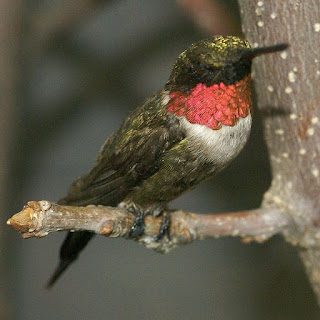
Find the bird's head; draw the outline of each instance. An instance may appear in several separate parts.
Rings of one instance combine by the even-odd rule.
[[[192,123],[204,124],[213,129],[219,129],[222,124],[233,126],[240,117],[245,118],[250,112],[251,101],[250,86],[250,76],[252,59],[258,55],[280,51],[285,49],[288,46],[284,44],[258,48],[251,48],[247,41],[234,36],[216,36],[195,43],[179,55],[175,62],[169,79],[165,87],[169,91],[171,99],[168,104],[167,109],[170,113],[174,113],[178,116],[185,116],[188,121]]]
[[[284,44],[258,48],[251,48],[249,42],[241,39],[235,36],[215,36],[208,39],[199,41],[193,44],[179,55],[175,62],[169,79],[166,86],[170,90],[188,91],[200,83],[210,86],[214,84],[224,83],[225,85],[234,84],[250,74],[252,59],[258,55],[280,51],[284,50],[288,46]]]

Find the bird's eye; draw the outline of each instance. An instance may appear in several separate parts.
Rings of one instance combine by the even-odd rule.
[[[198,75],[203,75],[203,73],[205,69],[203,65],[199,62],[191,62],[190,65],[190,71],[191,69],[192,73],[194,73]]]

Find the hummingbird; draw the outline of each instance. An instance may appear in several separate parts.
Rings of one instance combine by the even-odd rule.
[[[59,204],[77,206],[97,205],[118,206],[131,211],[136,215],[136,219],[130,231],[131,238],[139,238],[144,232],[144,216],[150,214],[157,216],[163,214],[163,220],[156,242],[169,232],[170,216],[165,210],[168,203],[186,191],[193,188],[202,181],[213,177],[227,166],[241,151],[249,138],[252,121],[251,78],[251,69],[252,59],[258,55],[281,51],[287,48],[287,44],[281,44],[257,48],[251,48],[248,41],[232,36],[214,36],[207,39],[198,41],[182,52],[174,62],[171,74],[163,89],[159,90],[128,116],[119,127],[106,141],[99,151],[94,167],[91,171],[73,182],[66,197],[60,200]],[[71,263],[75,261],[94,234],[87,231],[69,232],[60,249],[60,261],[57,268],[47,284],[48,288],[52,286]]]

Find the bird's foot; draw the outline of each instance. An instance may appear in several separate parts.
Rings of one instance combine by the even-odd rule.
[[[129,232],[129,237],[134,239],[138,239],[139,238],[143,235],[145,228],[144,214],[139,213],[136,217],[134,222]]]
[[[163,239],[165,235],[167,235],[170,241],[170,232],[171,220],[171,216],[169,212],[165,212],[163,215],[158,235],[155,237],[155,241],[159,241]]]

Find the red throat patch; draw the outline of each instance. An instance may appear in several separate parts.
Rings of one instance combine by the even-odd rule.
[[[167,105],[167,111],[179,117],[183,116],[191,123],[205,125],[214,130],[220,129],[222,125],[234,126],[240,117],[244,118],[250,113],[251,99],[251,79],[249,75],[242,80],[233,85],[226,85],[223,83],[213,85],[209,87],[200,83],[192,89],[190,93],[172,92],[170,94],[170,100]]]

